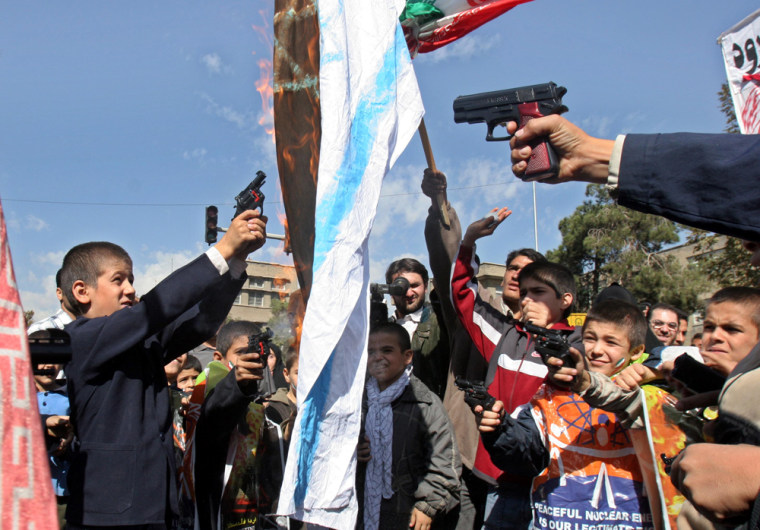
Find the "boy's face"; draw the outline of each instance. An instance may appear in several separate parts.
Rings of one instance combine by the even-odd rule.
[[[38,391],[48,391],[57,388],[56,377],[57,373],[62,369],[62,365],[58,364],[41,364],[37,366],[37,370],[51,372],[44,374],[35,374],[34,378]]]
[[[370,333],[368,344],[368,370],[370,375],[376,379],[380,390],[384,390],[398,379],[412,360],[412,350],[402,351],[395,334],[386,332]]]
[[[562,320],[564,311],[572,304],[573,298],[570,293],[565,293],[559,298],[552,287],[533,278],[520,279],[520,302],[523,314],[522,318],[524,322],[529,322],[541,327],[547,327]]]
[[[85,316],[92,318],[110,315],[123,308],[130,307],[135,304],[135,290],[132,284],[134,280],[131,264],[120,260],[112,259],[104,262],[95,286],[85,286],[89,300],[90,306]]]
[[[751,316],[754,308],[743,304],[728,301],[708,305],[703,326],[702,347],[701,352],[706,365],[726,374],[730,373],[739,361],[746,357],[759,340],[760,333]]]
[[[293,364],[290,369],[284,368],[283,370],[283,374],[286,381],[294,391],[297,387],[298,379],[298,359]]]
[[[615,324],[605,322],[589,321],[583,331],[583,342],[589,366],[589,370],[609,376],[613,375],[623,368],[632,360],[638,357],[643,350],[643,344],[632,351],[631,345],[628,336],[628,330]]]
[[[177,387],[181,390],[185,392],[192,392],[195,387],[195,383],[199,373],[196,369],[192,368],[191,369],[183,370],[178,374],[177,379]]]
[[[230,367],[234,367],[239,356],[247,352],[249,344],[249,339],[248,335],[240,335],[233,340],[228,350],[224,353],[217,351],[214,352],[214,359],[220,361],[228,363]]]

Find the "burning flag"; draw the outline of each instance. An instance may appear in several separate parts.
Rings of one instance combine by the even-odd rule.
[[[58,524],[47,453],[37,406],[36,389],[33,381],[24,315],[16,285],[2,207],[0,205],[0,297],[2,307],[0,311],[0,403],[0,429],[2,446],[0,511],[3,529],[57,528]]]
[[[360,430],[360,413],[365,371],[369,305],[368,289],[369,279],[368,239],[376,212],[382,180],[416,130],[424,111],[403,32],[397,20],[404,2],[391,0],[318,0],[319,51],[318,98],[321,110],[318,174],[314,215],[313,279],[303,327],[299,357],[298,413],[281,494],[279,512],[308,522],[334,528],[353,528],[358,508],[354,484],[356,446]],[[306,7],[289,10],[289,16],[300,17]],[[317,79],[303,80],[303,84],[313,87]]]
[[[407,0],[401,18],[410,52],[413,56],[419,53],[427,53],[452,42],[474,30],[516,6],[532,0]]]

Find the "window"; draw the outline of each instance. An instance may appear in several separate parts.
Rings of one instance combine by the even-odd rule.
[[[264,307],[264,297],[263,293],[250,293],[248,297],[248,305],[255,307]]]
[[[242,297],[240,293],[239,292],[233,303],[235,305],[240,305]]]
[[[249,277],[248,286],[249,287],[257,287],[259,288],[264,287],[265,282],[264,278],[258,277]]]

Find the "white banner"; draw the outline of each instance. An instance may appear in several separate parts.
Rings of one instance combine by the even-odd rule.
[[[358,511],[355,487],[356,449],[360,431],[362,394],[365,378],[369,312],[369,260],[367,242],[373,224],[383,178],[412,137],[424,112],[409,53],[398,19],[404,0],[317,0],[320,35],[320,72],[319,77],[322,133],[315,215],[316,221],[312,287],[303,326],[299,360],[298,411],[281,493],[279,512],[313,524],[340,529],[354,527]]]
[[[743,134],[755,134],[760,133],[760,10],[758,10],[722,34],[717,38],[723,52],[729,87],[732,97],[736,114],[740,129]]]

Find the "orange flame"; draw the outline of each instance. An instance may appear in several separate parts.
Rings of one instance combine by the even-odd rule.
[[[273,91],[272,84],[273,75],[272,66],[272,62],[266,59],[259,59],[258,64],[260,71],[260,77],[255,83],[256,90],[259,92],[262,102],[262,115],[258,121],[259,125],[263,126],[267,134],[271,136],[273,144],[275,140],[274,135]]]
[[[288,308],[288,316],[289,316],[294,337],[292,345],[297,351],[299,349],[306,306],[302,292],[300,289],[291,293]]]

